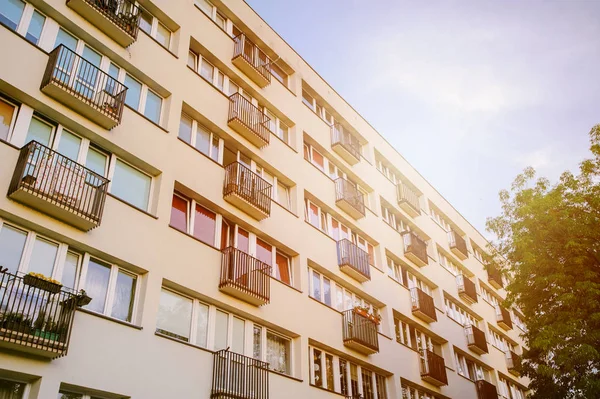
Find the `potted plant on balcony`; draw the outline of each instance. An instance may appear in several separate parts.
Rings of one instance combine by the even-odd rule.
[[[92,298],[88,296],[85,290],[81,289],[78,295],[77,296],[77,306],[80,307],[88,305],[91,302]]]
[[[29,317],[28,319],[25,314],[17,312],[10,312],[2,315],[0,319],[0,327],[4,329],[18,332],[28,334],[31,332],[32,326],[32,321]]]
[[[354,308],[354,312],[368,319],[378,325],[379,325],[381,321],[381,317],[379,313],[372,313],[369,307],[363,306],[355,306]]]
[[[46,318],[46,312],[42,310],[38,313],[38,317],[36,319],[33,323],[33,335],[45,339],[55,341],[58,339],[59,334],[53,331],[53,327],[57,324],[51,320]]]
[[[63,285],[58,281],[54,280],[42,274],[31,272],[23,277],[23,283],[32,287],[41,289],[50,293],[53,294],[59,293]]]

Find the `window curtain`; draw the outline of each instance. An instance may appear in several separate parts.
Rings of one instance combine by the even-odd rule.
[[[271,368],[276,371],[287,374],[289,372],[288,367],[288,347],[289,341],[281,337],[268,333],[267,336],[267,355],[266,359]]]

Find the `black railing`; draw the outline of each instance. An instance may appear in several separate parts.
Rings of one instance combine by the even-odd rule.
[[[438,355],[433,352],[429,350],[425,350],[423,354],[423,358],[421,360],[421,377],[429,380],[433,380],[436,382],[430,381],[438,385],[447,385],[448,383],[444,359],[442,356]]]
[[[41,85],[42,89],[50,84],[56,85],[101,113],[120,123],[127,89],[124,85],[62,44],[49,53],[49,59]]]
[[[359,140],[340,124],[336,122],[336,124],[332,126],[332,141],[331,143],[332,147],[336,145],[340,145],[353,156],[356,160],[360,160],[361,152],[361,146]]]
[[[232,121],[237,120],[248,129],[262,141],[264,145],[269,145],[271,132],[269,129],[270,118],[266,115],[257,107],[239,93],[235,93],[229,97],[230,101],[229,110],[229,116],[228,123]]]
[[[423,315],[432,320],[437,321],[436,311],[433,298],[421,289],[417,287],[410,288],[410,292],[412,312],[417,312]]]
[[[270,215],[271,205],[271,194],[272,186],[268,182],[239,162],[234,162],[225,167],[225,178],[223,191],[223,195],[226,196],[233,194],[237,195],[265,214]]]
[[[20,190],[49,202],[93,224],[97,227],[101,222],[108,184],[108,180],[74,161],[33,140],[25,145],[21,150],[9,189],[9,196]]]
[[[495,386],[489,382],[485,380],[478,380],[475,382],[478,395],[478,399],[498,399],[497,391]]]
[[[406,232],[401,236],[403,237],[404,249],[405,254],[411,254],[422,262],[428,265],[427,245],[425,241],[421,239],[413,232],[409,231],[410,232]]]
[[[476,350],[476,352],[484,353],[488,353],[488,349],[486,337],[484,332],[478,328],[472,325],[467,325],[464,329],[468,347]]]
[[[346,202],[359,213],[364,216],[365,214],[365,209],[364,198],[362,194],[358,189],[355,183],[352,182],[343,178],[338,178],[335,180],[336,198],[336,202],[340,201],[344,201]]]
[[[353,309],[342,311],[343,317],[343,339],[344,343],[351,341],[361,345],[375,352],[379,351],[378,337],[377,324],[372,320],[360,314]]]
[[[213,366],[213,373],[211,394],[210,398],[221,399],[221,398],[240,399],[269,399],[269,377],[268,364],[258,360],[232,352],[227,349],[218,351],[213,354],[214,361]]]
[[[369,254],[347,239],[343,239],[337,242],[337,246],[338,264],[340,267],[347,266],[351,268],[365,277],[370,280]]]
[[[84,0],[113,23],[124,31],[135,40],[137,36],[139,28],[139,22],[141,14],[139,8],[132,2],[128,0]],[[74,0],[67,0],[68,3]]]
[[[458,292],[463,298],[466,297],[472,302],[478,302],[477,294],[476,289],[475,283],[465,276],[461,274],[456,277]]]
[[[242,57],[247,62],[265,79],[270,83],[271,79],[271,75],[270,58],[243,34],[240,34],[234,38],[234,51],[233,58]]]
[[[449,230],[448,235],[449,245],[451,249],[455,249],[459,251],[463,256],[467,257],[468,255],[467,245],[465,239],[456,232],[453,230]]]
[[[222,262],[219,288],[228,287],[236,288],[246,294],[255,298],[264,303],[269,303],[270,299],[270,286],[271,266],[253,257],[242,251],[232,247],[228,247],[222,250]]]
[[[19,276],[8,272],[0,266],[0,342],[45,352],[53,358],[66,356],[76,307],[81,305],[80,296],[65,289],[60,285],[31,275]]]
[[[420,213],[421,209],[420,205],[419,196],[415,191],[405,184],[400,181],[397,185],[397,197],[398,203],[407,203],[416,213]]]

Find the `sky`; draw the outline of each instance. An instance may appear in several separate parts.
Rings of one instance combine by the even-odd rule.
[[[589,156],[589,131],[600,119],[600,0],[453,1],[355,0],[245,0],[286,41],[351,105],[381,134],[472,224],[485,235],[485,219],[500,214],[499,190],[509,188],[515,176],[527,166],[534,166],[540,175],[555,181],[563,170],[576,171],[579,162]]]

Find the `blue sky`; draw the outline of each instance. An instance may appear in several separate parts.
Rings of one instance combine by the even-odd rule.
[[[555,180],[564,169],[575,170],[579,162],[588,155],[588,131],[600,118],[600,1],[496,1],[407,1],[381,0],[369,2],[354,0],[246,0],[250,5],[339,93],[368,121],[460,212],[483,233],[486,218],[501,212],[497,192],[509,186],[515,176],[526,166],[534,166],[539,174]]]

